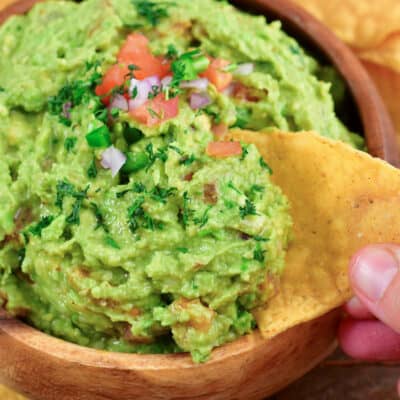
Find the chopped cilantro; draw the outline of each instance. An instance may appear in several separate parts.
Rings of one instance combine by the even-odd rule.
[[[249,195],[248,193],[250,199],[254,200],[254,197],[255,199],[257,193],[263,193],[265,189],[265,187],[260,185],[254,184],[250,187],[249,193]]]
[[[199,225],[200,228],[204,227],[207,224],[208,220],[208,214],[212,206],[208,206],[204,212],[201,217],[197,218],[196,216],[193,220],[196,225]]]
[[[272,169],[271,168],[265,161],[262,157],[260,157],[259,162],[260,165],[263,169],[267,170],[270,175],[274,174],[273,173]]]
[[[136,85],[132,90],[131,95],[131,99],[135,99],[136,98],[138,94],[138,89]]]
[[[157,85],[153,85],[151,89],[151,90],[148,95],[148,99],[153,99],[158,96],[161,92],[161,87]]]
[[[71,126],[71,121],[68,114],[70,109],[81,104],[89,101],[89,99],[95,97],[92,91],[97,84],[101,82],[101,74],[96,71],[99,63],[86,63],[87,70],[94,69],[94,71],[90,77],[86,80],[78,80],[68,83],[60,89],[57,95],[53,96],[48,99],[48,110],[50,114],[58,116],[61,123],[67,126]],[[68,108],[68,112],[66,112],[66,107]]]
[[[167,188],[166,189],[161,187],[157,185],[157,186],[154,187],[150,193],[151,198],[156,201],[165,204],[167,203],[167,198],[175,194],[177,190],[175,187]]]
[[[138,193],[142,193],[146,192],[146,188],[145,185],[139,182],[135,182],[133,185],[133,192]]]
[[[176,152],[177,154],[182,155],[183,155],[183,151],[177,147],[173,145],[169,145],[168,147],[170,147],[168,148]]]
[[[233,209],[236,205],[237,204],[233,201],[226,199],[224,199],[224,203],[225,207],[229,209]]]
[[[90,186],[88,185],[85,189],[84,191],[79,192],[75,192],[73,196],[76,199],[74,204],[73,205],[71,214],[66,218],[66,222],[73,225],[73,224],[78,225],[80,224],[80,211],[83,201],[87,196],[87,192]]]
[[[181,219],[182,223],[185,228],[187,227],[189,223],[189,219],[190,219],[193,213],[193,209],[192,211],[189,206],[190,200],[190,199],[187,192],[185,191],[183,195],[183,208],[181,211]]]
[[[196,159],[194,155],[192,154],[189,156],[185,155],[179,160],[179,164],[181,165],[190,166],[192,163],[196,161]]]
[[[173,44],[169,44],[168,47],[167,52],[165,56],[168,59],[174,59],[178,57],[179,55],[179,53],[175,46]]]
[[[96,165],[96,160],[97,159],[93,158],[87,170],[87,176],[92,179],[96,178],[98,173]]]
[[[179,87],[182,81],[189,81],[197,78],[200,73],[205,71],[209,67],[210,61],[206,56],[202,54],[200,49],[196,49],[185,53],[179,56],[176,60],[172,62],[171,66],[171,70],[173,74],[173,78],[171,82],[170,86],[173,90],[172,96],[176,96],[179,92]]]
[[[135,231],[139,228],[139,224],[137,220],[138,217],[143,216],[144,212],[142,206],[144,202],[145,201],[144,196],[139,196],[135,201],[128,209],[128,226],[132,233],[137,232]]]
[[[185,254],[189,252],[189,249],[184,247],[179,247],[175,249],[177,250],[177,251],[181,253],[184,253]]]
[[[74,148],[77,142],[78,138],[74,136],[70,136],[72,137],[67,137],[64,142],[64,147],[65,149],[68,153],[72,151]]]
[[[264,255],[266,251],[262,249],[262,248],[259,242],[258,244],[257,242],[256,246],[255,251],[254,249],[253,256],[254,260],[261,262],[263,262],[265,261],[265,257]]]
[[[80,223],[80,211],[83,199],[76,199],[75,203],[73,205],[71,214],[68,217],[67,215],[66,222],[69,224],[74,225],[79,225]]]
[[[215,124],[220,124],[222,121],[221,115],[218,108],[215,104],[213,104],[201,109],[204,113],[208,115],[213,119]]]
[[[73,196],[75,192],[75,188],[72,184],[65,180],[66,181],[61,181],[57,182],[56,189],[57,190],[56,199],[55,205],[62,210],[64,197],[69,196]]]
[[[5,92],[5,89],[2,87],[0,87],[0,92]]]
[[[168,157],[168,152],[167,154],[168,148],[166,147],[162,147],[158,148],[156,153],[154,153],[154,151],[152,143],[150,143],[146,146],[145,150],[148,156],[149,162],[147,166],[147,170],[149,170],[156,160],[158,159],[164,162],[167,161]]]
[[[233,183],[232,181],[229,181],[227,185],[227,187],[233,190],[237,193],[241,195],[242,193]]]
[[[117,119],[120,113],[120,109],[116,108],[112,108],[110,112],[111,117],[115,119],[116,117]]]
[[[135,233],[140,226],[146,229],[153,231],[156,229],[163,229],[163,225],[160,221],[155,221],[143,208],[143,206],[145,199],[143,195],[140,195],[128,209],[128,226],[132,233]]]
[[[264,186],[255,184],[253,184],[250,188],[250,192],[263,192],[265,190]]]
[[[50,225],[53,221],[55,216],[49,215],[47,216],[42,217],[38,223],[28,228],[28,232],[35,236],[37,236],[41,237],[42,231],[44,229]]]
[[[140,70],[140,66],[139,68],[138,66],[133,64],[129,64],[128,67],[129,71],[133,71],[132,72],[136,70]]]
[[[108,120],[108,112],[107,108],[100,107],[100,108],[95,111],[94,114],[95,118],[100,121],[104,123],[105,124],[107,124]]]
[[[167,2],[157,1],[158,2],[147,0],[131,0],[136,9],[137,13],[145,19],[150,25],[154,27],[158,25],[161,20],[169,16],[168,7],[175,5],[171,2]]]
[[[257,241],[261,241],[265,242],[269,241],[269,239],[261,237],[262,236],[256,236],[258,235],[254,236],[253,235],[253,239]]]
[[[87,198],[87,193],[89,189],[90,185],[89,185],[82,191],[77,191],[72,184],[65,180],[66,181],[58,181],[56,187],[57,191],[55,205],[61,209],[62,211],[63,207],[63,201],[66,196],[69,196],[75,198],[75,202],[72,207],[72,211],[70,215],[66,219],[66,223],[80,225],[80,219],[79,215],[81,207],[83,200]]]
[[[120,246],[118,244],[111,236],[107,235],[106,235],[104,239],[105,244],[115,249],[120,249]]]
[[[240,212],[240,216],[243,220],[246,216],[251,215],[257,215],[256,208],[253,202],[246,198],[245,205],[241,207],[239,207]]]
[[[131,191],[132,190],[128,189],[120,192],[117,192],[116,195],[117,198],[121,198],[125,196],[125,195]]]
[[[97,224],[96,225],[95,230],[100,229],[98,228],[103,228],[106,233],[108,233],[108,229],[104,221],[104,217],[97,204],[93,202],[89,204],[90,205],[92,209],[96,219]]]
[[[249,151],[248,150],[248,145],[241,144],[242,150],[242,154],[240,158],[240,161],[243,161],[246,157],[247,156]]]

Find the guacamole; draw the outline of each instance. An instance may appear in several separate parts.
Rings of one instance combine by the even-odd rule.
[[[0,29],[0,302],[9,313],[25,319],[39,329],[77,344],[115,351],[149,353],[190,352],[195,362],[205,361],[215,347],[250,332],[256,326],[251,311],[272,296],[284,267],[284,258],[292,227],[288,200],[269,178],[273,173],[254,146],[229,140],[229,128],[243,128],[255,130],[314,130],[357,147],[362,146],[361,138],[349,132],[336,116],[329,84],[318,79],[321,68],[296,42],[282,31],[278,22],[267,24],[264,18],[244,14],[225,2],[181,0],[175,2],[134,0],[89,0],[83,2],[49,1],[36,5],[28,15],[10,18]]]

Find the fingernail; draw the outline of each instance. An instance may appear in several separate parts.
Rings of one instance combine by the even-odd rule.
[[[389,251],[382,248],[373,247],[369,247],[360,252],[359,256],[355,259],[351,269],[351,279],[354,287],[372,302],[376,302],[381,299],[387,289],[393,280],[399,269],[398,262],[394,255]]]

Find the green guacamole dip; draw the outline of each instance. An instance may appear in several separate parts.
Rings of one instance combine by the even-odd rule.
[[[225,2],[180,0],[174,2],[127,0],[88,0],[81,3],[59,1],[40,3],[27,15],[10,18],[0,30],[0,302],[9,313],[24,318],[39,329],[77,344],[115,351],[150,353],[190,352],[195,362],[205,361],[213,348],[250,332],[256,325],[250,310],[268,300],[284,267],[285,250],[290,239],[291,225],[288,200],[270,180],[271,171],[254,146],[241,146],[241,154],[217,157],[208,152],[208,143],[218,141],[214,136],[215,127],[236,127],[257,130],[313,130],[360,148],[363,140],[348,131],[335,115],[330,84],[319,80],[320,66],[291,38],[281,31],[279,22],[266,24],[265,19],[241,13]],[[156,116],[160,123],[147,125],[122,109],[105,107],[106,100],[95,95],[102,78],[117,61],[118,52],[132,31],[144,34],[154,58],[177,62],[171,78],[182,81],[182,64],[192,66],[193,57],[228,59],[229,65],[222,72],[232,74],[236,88],[245,88],[245,95],[237,96],[210,83],[206,90],[208,104],[195,108],[190,105],[194,89],[178,89],[167,95],[180,106],[175,117]],[[113,175],[104,165],[105,149],[111,146],[127,158],[123,167]],[[122,86],[109,97],[127,94]],[[129,79],[135,76],[136,66],[131,65]],[[252,66],[243,74],[243,64]]]

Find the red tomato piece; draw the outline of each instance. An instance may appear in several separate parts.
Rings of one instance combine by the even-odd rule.
[[[228,127],[226,124],[222,123],[215,125],[212,126],[212,131],[214,135],[214,137],[218,142],[218,140],[222,140],[224,137],[228,132]]]
[[[129,112],[132,117],[137,121],[148,126],[154,126],[171,119],[176,117],[179,112],[179,101],[178,97],[166,100],[164,94],[161,93],[153,99],[148,101],[142,106],[136,109]]]
[[[223,68],[224,68],[231,64],[230,62],[222,59],[212,59],[210,64],[207,70],[200,75],[206,78],[218,89],[216,90],[222,91],[226,89],[231,83],[233,79],[233,75],[227,72],[223,72]]]
[[[242,154],[242,148],[240,143],[236,141],[220,141],[214,142],[209,143],[206,152],[208,156],[214,157],[221,158],[233,156]]]
[[[158,76],[160,79],[166,76],[170,71],[170,66],[168,61],[161,57],[154,56],[151,52],[148,39],[144,35],[137,33],[128,36],[118,55],[118,61],[127,65],[133,64],[140,69],[135,70],[133,74],[135,78],[141,80],[151,76]]]
[[[110,101],[110,96],[107,96],[115,87],[123,85],[127,79],[127,75],[129,74],[129,70],[127,66],[123,64],[116,64],[111,67],[104,76],[101,84],[96,87],[95,91],[96,95],[101,97],[104,104],[108,105]]]

